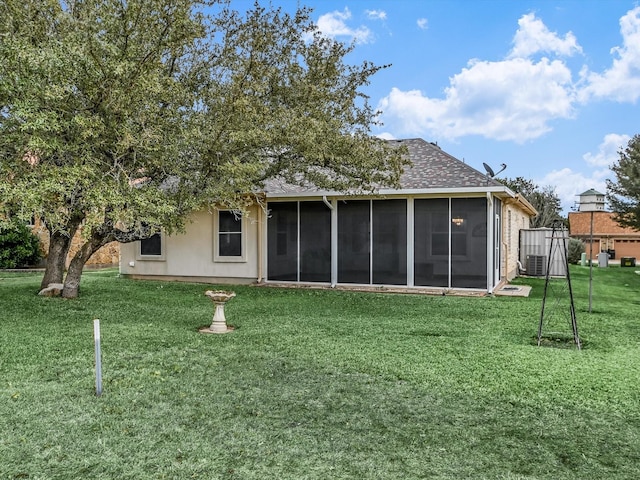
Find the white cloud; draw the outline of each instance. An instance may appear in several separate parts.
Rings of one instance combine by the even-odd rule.
[[[532,13],[519,18],[519,28],[514,37],[514,46],[508,57],[501,61],[471,60],[466,67],[452,77],[441,98],[430,98],[418,90],[402,91],[396,87],[378,103],[378,108],[384,112],[381,117],[388,129],[398,135],[417,135],[453,139],[470,135],[478,135],[493,139],[522,143],[540,136],[551,130],[550,121],[557,119],[573,118],[576,93],[571,71],[562,60],[543,57],[538,59],[530,58],[534,53],[545,52],[560,55],[570,55],[582,51],[571,31],[562,37],[552,32]]]
[[[384,140],[395,140],[396,138],[395,136],[388,132],[383,132],[376,135],[376,137],[377,137]]]
[[[618,152],[622,149],[626,147],[631,137],[628,135],[612,134],[614,133],[605,135],[603,142],[599,145],[597,154],[589,152],[583,155],[583,159],[590,165],[596,167],[609,167],[619,160],[619,156]]]
[[[450,85],[445,90],[445,98],[429,98],[418,90],[404,91],[395,88],[378,103],[378,109],[383,111],[382,119],[388,128],[398,135],[425,135],[453,139],[468,135],[478,135],[499,140],[509,140],[521,143],[540,136],[550,130],[549,121],[558,118],[570,118],[573,114],[573,91],[570,71],[564,63],[543,58],[537,63],[527,59],[511,59],[499,62],[471,61],[468,66],[450,79]]]
[[[417,20],[417,24],[420,29],[424,30],[428,29],[428,19],[426,18],[420,18]]]
[[[568,211],[575,205],[578,200],[578,195],[587,190],[592,188],[600,192],[606,192],[606,186],[605,179],[610,172],[608,169],[594,171],[590,177],[578,172],[573,171],[569,168],[564,168],[560,170],[553,170],[541,179],[533,180],[538,186],[552,186],[560,199],[563,211]]]
[[[519,28],[514,37],[513,42],[514,46],[508,58],[527,58],[537,53],[541,52],[552,53],[558,55],[569,56],[583,51],[572,32],[566,33],[564,37],[560,37],[557,33],[551,32],[541,20],[535,17],[535,14],[531,13],[523,16],[518,20]]]
[[[581,98],[586,101],[591,97],[609,98],[621,102],[636,102],[640,96],[640,6],[631,10],[620,19],[621,33],[623,40],[622,46],[615,47],[610,51],[615,57],[612,66],[601,74],[585,70],[582,74],[583,78],[587,84],[582,93]]]
[[[374,20],[384,20],[388,17],[387,16],[386,12],[382,10],[365,10],[365,14],[366,13],[368,18]]]
[[[373,40],[373,34],[367,27],[361,26],[355,29],[348,26],[346,22],[351,18],[351,11],[346,7],[342,12],[338,11],[334,11],[320,16],[317,22],[318,29],[325,37],[349,37],[359,43],[367,43]]]
[[[627,144],[630,139],[629,135],[612,133],[606,135],[598,147],[596,153],[587,153],[582,156],[587,165],[594,168],[589,175],[566,168],[551,171],[542,178],[534,181],[537,185],[544,186],[549,185],[555,188],[556,193],[562,202],[563,210],[568,210],[575,205],[578,199],[578,195],[589,189],[594,189],[602,193],[606,192],[606,178],[611,177],[612,173],[609,167],[620,158],[617,152]]]

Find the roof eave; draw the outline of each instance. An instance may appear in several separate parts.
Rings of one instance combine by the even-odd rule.
[[[441,187],[437,188],[415,189],[381,189],[371,193],[361,192],[349,192],[327,191],[311,190],[304,192],[266,192],[266,199],[285,199],[319,197],[331,197],[382,196],[415,196],[448,195],[466,195],[470,194],[483,195],[487,193],[495,194],[501,197],[513,198],[516,195],[504,185],[496,186],[492,185],[483,187],[465,187],[447,188]]]

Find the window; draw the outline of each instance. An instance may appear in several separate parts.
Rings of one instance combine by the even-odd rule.
[[[245,261],[244,248],[243,225],[243,218],[241,214],[232,211],[224,210],[219,210],[216,219],[216,242],[214,256],[214,261]]]
[[[162,233],[157,233],[148,238],[140,240],[139,245],[139,254],[138,256],[140,260],[164,260],[164,252],[163,237]]]

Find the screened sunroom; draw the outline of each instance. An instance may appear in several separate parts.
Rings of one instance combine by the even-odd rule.
[[[267,281],[367,285],[411,286],[422,287],[489,289],[499,282],[501,201],[496,197],[486,195],[474,197],[404,198],[351,199],[346,198],[314,200],[274,201],[268,203],[267,238]]]

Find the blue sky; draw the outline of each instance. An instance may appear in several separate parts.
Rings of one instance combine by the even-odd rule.
[[[378,65],[391,64],[390,68],[377,73],[364,90],[373,106],[381,109],[383,126],[374,130],[373,134],[386,138],[421,138],[436,142],[446,151],[482,172],[484,161],[497,170],[503,162],[508,167],[500,176],[528,178],[541,186],[553,186],[567,211],[575,203],[576,195],[590,188],[605,192],[605,178],[613,178],[609,167],[618,157],[617,153],[640,128],[640,7],[637,2],[616,0],[544,1],[450,0],[301,0],[301,4],[314,8],[312,17],[323,34],[356,45],[347,60],[355,64],[368,60]],[[294,10],[298,2],[291,0],[273,0],[272,5]]]

